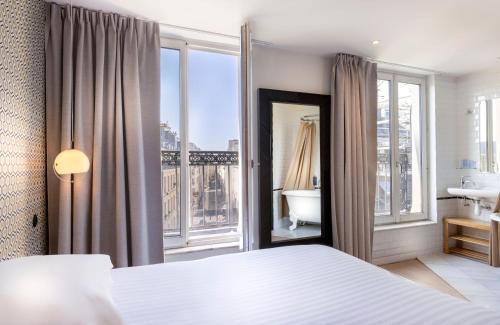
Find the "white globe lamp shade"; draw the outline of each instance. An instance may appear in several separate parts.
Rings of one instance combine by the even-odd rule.
[[[63,175],[84,173],[88,172],[90,165],[89,159],[82,151],[75,149],[69,149],[61,152],[56,156],[54,163],[54,168],[55,172],[59,175]]]

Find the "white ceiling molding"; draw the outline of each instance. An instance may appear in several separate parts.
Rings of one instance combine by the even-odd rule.
[[[191,28],[160,23],[160,36],[165,37],[184,40],[189,43],[206,43],[207,45],[212,44],[223,44],[225,45],[239,47],[239,36],[230,35],[205,31]]]

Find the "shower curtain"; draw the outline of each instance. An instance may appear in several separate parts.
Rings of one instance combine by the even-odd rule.
[[[313,174],[313,157],[315,148],[314,147],[314,140],[316,136],[316,124],[313,122],[305,121],[301,121],[293,155],[292,161],[288,169],[283,188],[283,190],[294,190],[313,189],[314,187],[312,180]]]

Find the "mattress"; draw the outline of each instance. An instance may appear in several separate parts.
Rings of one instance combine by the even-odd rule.
[[[500,315],[492,311],[418,285],[332,248],[316,245],[275,248],[213,257],[200,260],[117,269],[112,271],[113,283],[112,294],[118,309],[127,324],[484,324],[500,324]]]

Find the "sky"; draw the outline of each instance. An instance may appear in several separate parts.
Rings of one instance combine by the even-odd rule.
[[[238,86],[239,82],[238,65],[239,60],[237,56],[189,49],[188,54],[188,107],[189,141],[194,143],[203,150],[227,150],[228,140],[239,138],[239,123],[238,119],[239,95]],[[162,49],[161,56],[161,122],[167,122],[179,134],[180,92],[179,73],[180,69],[179,51],[171,49]]]

